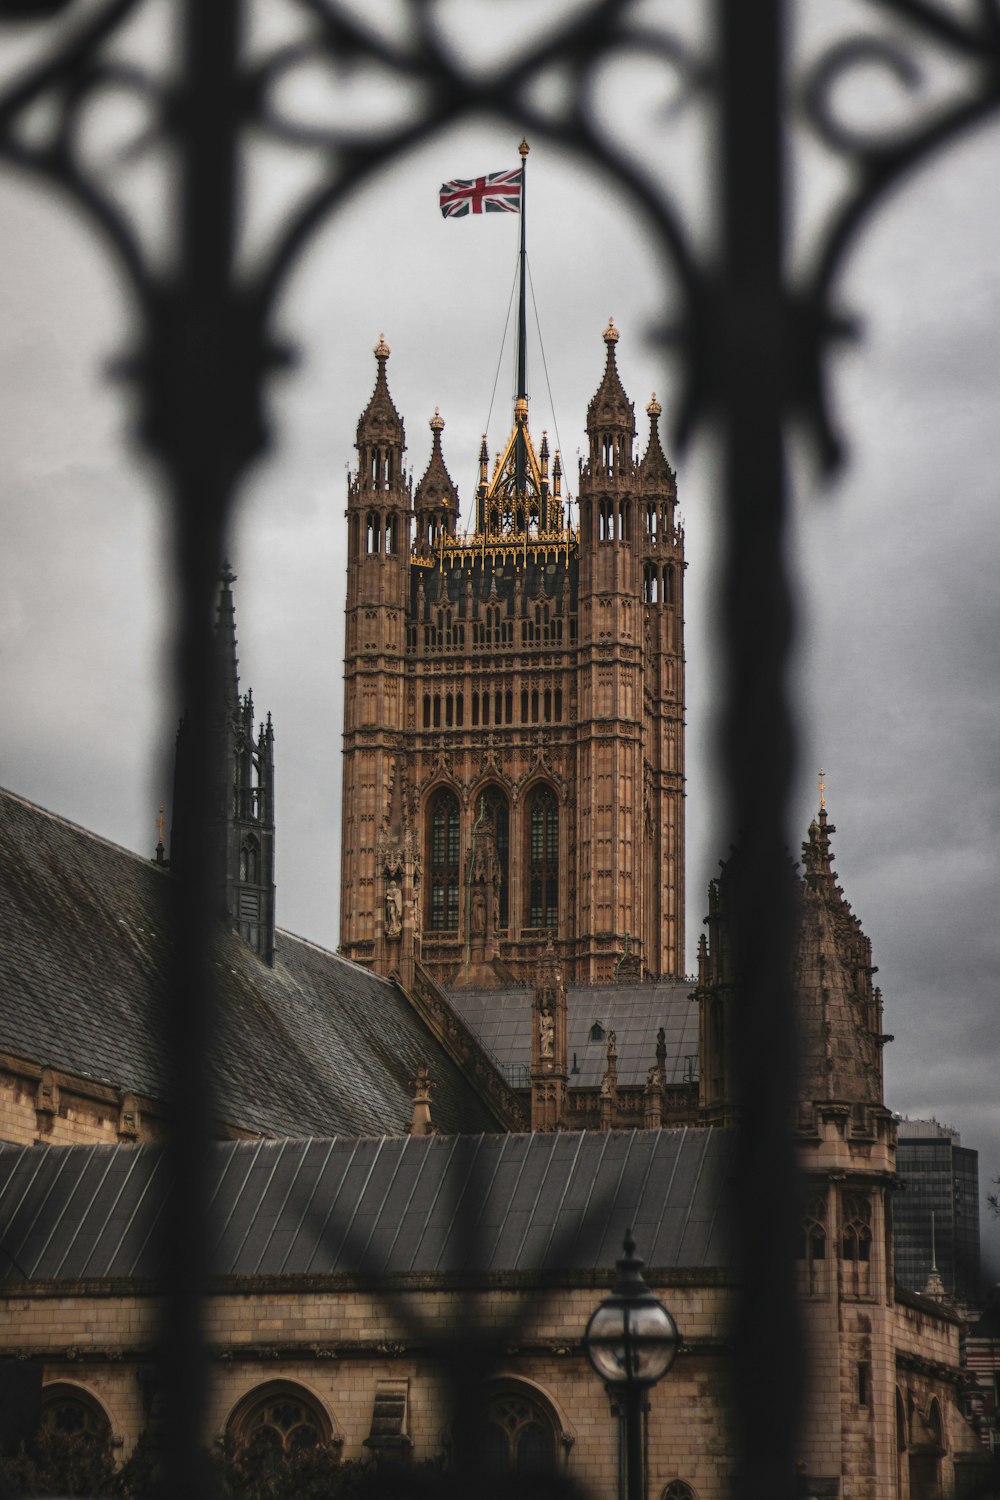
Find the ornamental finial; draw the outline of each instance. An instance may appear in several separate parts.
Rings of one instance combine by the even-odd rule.
[[[647,414],[651,417],[659,417],[662,412],[662,406],[658,401],[655,392],[654,392],[649,403],[646,407]]]
[[[530,148],[526,140],[523,137],[519,147],[519,153],[523,162],[529,153]]]
[[[819,804],[821,812],[825,812],[826,808],[825,793],[825,771],[821,767],[818,774],[819,780]]]
[[[429,425],[432,432],[438,433],[442,431],[445,425],[444,419],[440,415],[440,409],[436,406],[433,418],[430,421]]]
[[[391,351],[385,340],[384,333],[380,333],[379,339],[378,343],[374,346],[373,351],[377,359],[381,361],[386,360],[389,356]]]
[[[609,317],[609,323],[603,334],[604,341],[609,345],[617,342],[621,336],[619,330],[615,327],[613,317]]]

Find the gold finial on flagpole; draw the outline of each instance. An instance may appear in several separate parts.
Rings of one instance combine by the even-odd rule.
[[[820,767],[819,774],[819,803],[821,812],[826,810],[825,793],[825,771]]]
[[[523,162],[529,153],[530,148],[526,140],[523,137],[519,147],[519,153]]]

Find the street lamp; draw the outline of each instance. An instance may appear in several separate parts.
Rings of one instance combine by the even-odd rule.
[[[611,1293],[590,1316],[583,1343],[594,1370],[604,1379],[607,1391],[624,1420],[625,1482],[621,1500],[647,1500],[643,1435],[643,1419],[648,1412],[647,1391],[671,1368],[680,1340],[673,1318],[649,1289],[641,1275],[642,1261],[634,1255],[635,1243],[628,1229],[624,1239],[624,1257],[617,1262],[618,1280]]]

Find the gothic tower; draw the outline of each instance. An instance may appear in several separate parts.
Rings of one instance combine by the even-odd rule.
[[[275,899],[274,870],[274,737],[270,713],[256,733],[252,692],[240,695],[233,591],[234,575],[226,562],[221,573],[215,628],[218,703],[212,728],[216,786],[214,815],[210,829],[211,858],[214,870],[219,914],[269,965],[274,963]],[[177,736],[170,864],[175,874],[183,877],[188,844],[186,779],[188,768],[188,721],[183,718]]]
[[[580,530],[568,519],[561,457],[530,433],[528,398],[518,395],[510,434],[492,464],[484,436],[469,535],[458,535],[459,497],[445,462],[440,413],[434,414],[428,467],[412,495],[402,467],[404,429],[385,382],[388,348],[379,342],[375,393],[358,426],[358,468],[349,485],[341,944],[345,955],[407,980],[418,961],[440,984],[490,986],[516,979],[531,983],[550,943],[566,983],[611,980],[617,970],[660,977],[683,975],[683,538],[676,516],[676,488],[658,436],[659,405],[653,399],[645,457],[635,454],[635,419],[615,364],[618,330],[608,325],[605,374],[588,410],[589,457],[580,467]]]
[[[896,1129],[883,1099],[882,1050],[889,1038],[883,1033],[881,992],[874,986],[871,944],[844,895],[833,867],[829,836],[835,832],[823,800],[809,828],[798,885],[798,926],[793,973],[797,1001],[799,1084],[795,1117],[789,1122],[796,1141],[804,1188],[797,1270],[814,1371],[803,1460],[818,1493],[835,1493],[834,1479],[854,1464],[864,1476],[850,1493],[864,1500],[896,1494],[895,1426],[890,1422],[874,1423],[871,1414],[892,1412],[898,1399],[892,1321],[895,1300],[892,1245],[892,1191],[898,1184],[895,1174]],[[705,1124],[730,1124],[735,1118],[731,1078],[733,1010],[739,1003],[739,956],[733,945],[731,914],[738,849],[711,885],[707,936],[699,952],[700,1106]]]
[[[410,482],[404,473],[405,431],[389,392],[386,369],[390,351],[382,336],[374,349],[377,371],[374,392],[356,427],[357,469],[348,484],[348,564],[345,632],[344,757],[341,875],[341,941],[346,954],[387,974],[400,969],[404,930],[412,951],[413,903],[418,872],[413,862],[412,839],[407,840],[406,766],[402,757],[406,663],[407,605],[410,581],[412,502]]]

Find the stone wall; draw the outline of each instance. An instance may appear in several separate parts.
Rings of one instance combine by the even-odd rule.
[[[233,1414],[251,1392],[277,1381],[297,1386],[319,1406],[345,1459],[366,1458],[377,1381],[409,1380],[409,1435],[416,1460],[439,1454],[448,1442],[448,1416],[432,1341],[469,1322],[469,1304],[458,1290],[415,1285],[378,1298],[370,1292],[333,1282],[305,1288],[243,1285],[210,1298],[207,1331],[216,1365],[211,1400],[206,1413],[205,1443],[221,1439]],[[581,1337],[590,1313],[607,1291],[606,1281],[584,1286],[555,1286],[543,1293],[541,1313],[524,1325],[522,1288],[496,1285],[474,1296],[475,1314],[488,1329],[513,1328],[496,1375],[500,1384],[525,1394],[549,1416],[561,1462],[601,1500],[617,1494],[617,1431],[606,1394],[582,1352]],[[115,1288],[83,1285],[3,1300],[0,1355],[31,1354],[44,1359],[44,1381],[74,1382],[98,1400],[108,1415],[119,1455],[128,1456],[145,1424],[144,1379],[152,1364],[156,1331],[156,1299]],[[650,1397],[650,1493],[657,1496],[673,1478],[690,1483],[700,1500],[723,1500],[732,1463],[722,1402],[724,1360],[719,1336],[730,1288],[710,1277],[655,1287],[676,1318],[686,1343],[672,1370]],[[413,1292],[419,1292],[419,1328],[406,1317]]]

